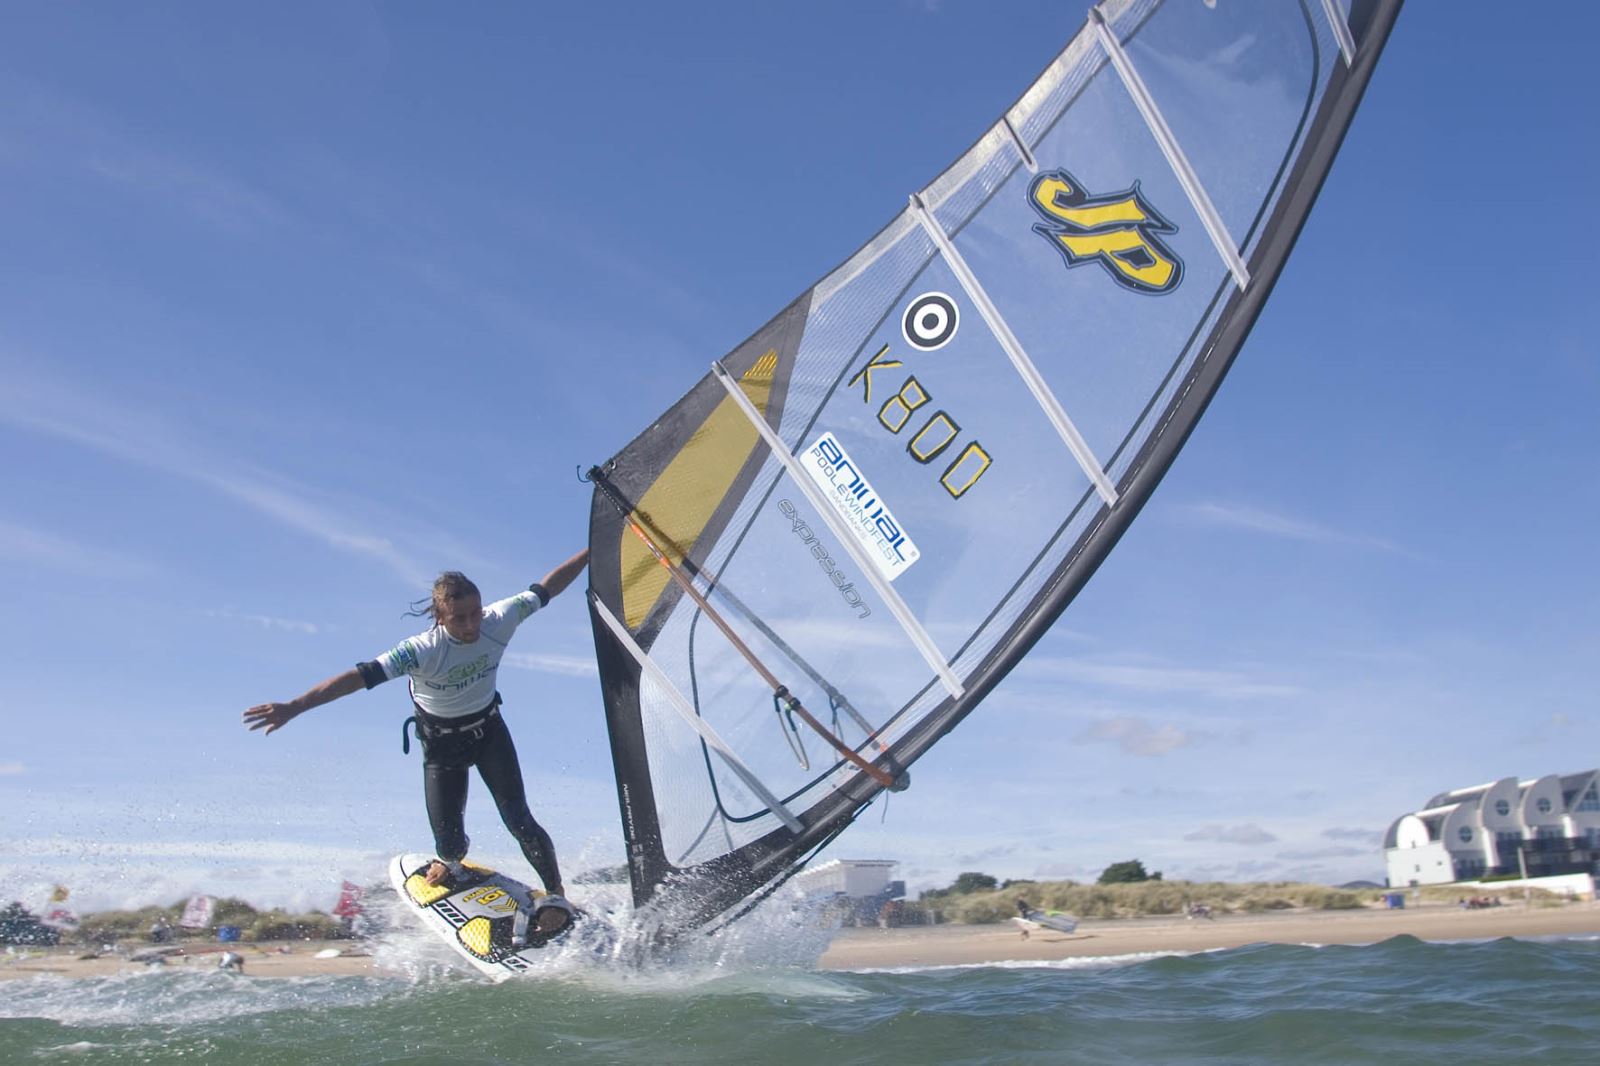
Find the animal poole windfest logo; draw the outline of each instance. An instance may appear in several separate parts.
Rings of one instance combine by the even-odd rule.
[[[1040,173],[1029,186],[1029,204],[1046,221],[1031,227],[1062,254],[1069,268],[1098,263],[1116,283],[1132,291],[1153,295],[1169,293],[1180,284],[1185,269],[1181,260],[1163,241],[1160,235],[1176,233],[1178,228],[1161,215],[1142,194],[1137,180],[1129,190],[1107,195],[1092,196],[1066,169]]]
[[[824,433],[809,449],[801,465],[848,532],[854,537],[878,572],[891,582],[921,557],[917,547],[832,433]]]

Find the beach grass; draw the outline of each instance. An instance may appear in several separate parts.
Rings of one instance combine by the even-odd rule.
[[[1153,879],[1135,883],[1085,884],[1069,881],[1010,882],[1005,888],[961,894],[942,894],[906,904],[908,909],[923,911],[927,921],[977,925],[1003,922],[1016,914],[1018,898],[1035,908],[1064,911],[1081,918],[1104,919],[1186,915],[1192,906],[1204,906],[1214,914],[1261,914],[1276,911],[1343,911],[1385,906],[1384,898],[1391,889],[1346,889],[1300,882],[1197,882]],[[1403,890],[1414,902],[1453,903],[1464,894],[1522,900],[1522,889],[1466,893],[1457,885]],[[1555,904],[1555,897],[1535,889],[1533,894]]]

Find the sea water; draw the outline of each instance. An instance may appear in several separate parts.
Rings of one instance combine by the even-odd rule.
[[[1427,943],[1403,935],[1371,946],[1258,946],[1179,956],[845,972],[818,971],[795,953],[821,952],[814,934],[786,939],[767,927],[765,960],[757,937],[673,961],[626,961],[592,952],[553,955],[548,970],[499,984],[487,983],[434,941],[392,935],[376,945],[373,976],[265,978],[169,968],[82,980],[46,976],[0,981],[0,1062],[13,1063],[661,1063],[1262,1063],[1600,1063],[1600,938]]]

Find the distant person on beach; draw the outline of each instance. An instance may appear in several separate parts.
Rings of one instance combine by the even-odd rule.
[[[1031,921],[1030,915],[1034,909],[1024,898],[1018,897],[1015,901],[1018,913],[1016,923],[1019,928],[1022,939],[1029,939],[1030,935],[1029,925],[1023,923]]]
[[[515,746],[500,713],[501,699],[495,685],[496,671],[510,639],[519,625],[572,583],[589,562],[587,549],[561,564],[527,590],[484,607],[477,587],[459,571],[444,572],[434,583],[430,598],[415,605],[413,613],[433,619],[434,628],[405,640],[378,657],[324,681],[290,702],[255,705],[243,713],[245,725],[269,735],[310,709],[402,675],[408,675],[417,734],[423,745],[425,798],[438,856],[424,875],[430,884],[447,884],[466,875],[462,863],[470,844],[463,825],[469,769],[475,766],[496,803],[503,821],[552,897],[565,895],[552,841],[530,812]]]

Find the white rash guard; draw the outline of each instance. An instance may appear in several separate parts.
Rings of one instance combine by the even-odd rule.
[[[467,644],[450,637],[442,625],[403,641],[374,660],[382,678],[373,679],[366,663],[362,672],[370,687],[379,681],[408,675],[413,701],[430,715],[442,718],[462,718],[485,710],[495,697],[497,669],[509,641],[519,624],[548,603],[549,594],[537,583],[528,590],[486,606],[478,640]]]

